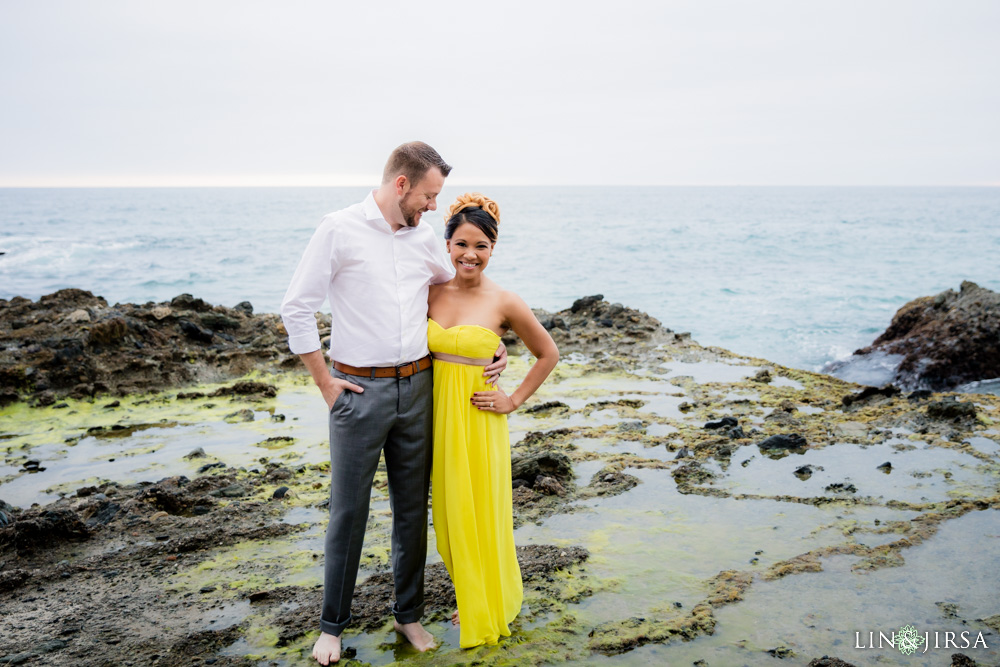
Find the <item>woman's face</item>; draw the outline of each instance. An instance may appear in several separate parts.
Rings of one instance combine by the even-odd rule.
[[[471,277],[483,271],[488,264],[494,244],[489,239],[478,227],[471,223],[463,223],[455,229],[451,239],[446,242],[450,257],[459,277]]]

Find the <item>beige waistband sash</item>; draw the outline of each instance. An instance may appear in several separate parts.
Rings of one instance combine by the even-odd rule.
[[[433,352],[431,356],[436,360],[438,360],[453,363],[477,366],[485,366],[493,363],[493,358],[473,358],[457,355]]]

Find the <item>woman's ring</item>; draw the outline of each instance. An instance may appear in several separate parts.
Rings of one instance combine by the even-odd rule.
[[[489,407],[492,408],[494,407],[494,403],[495,402],[491,401]]]

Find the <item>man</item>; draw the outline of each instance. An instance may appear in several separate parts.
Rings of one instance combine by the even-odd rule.
[[[380,452],[384,452],[392,514],[392,562],[395,590],[395,628],[422,652],[434,647],[433,636],[422,627],[424,568],[427,544],[427,499],[431,466],[432,370],[426,341],[428,285],[448,281],[454,272],[430,226],[420,224],[422,213],[436,210],[436,200],[451,169],[434,149],[421,142],[411,142],[394,149],[385,167],[381,186],[360,203],[326,216],[310,240],[284,298],[281,311],[292,352],[299,354],[329,407],[331,466],[330,518],[326,534],[324,598],[319,637],[312,655],[322,666],[340,660],[340,636],[350,619],[350,609],[368,515],[371,487]],[[329,357],[334,361],[332,374],[324,361],[314,314],[329,297],[332,323]],[[486,375],[498,374],[506,365],[506,350],[500,349],[501,360],[486,368]]]

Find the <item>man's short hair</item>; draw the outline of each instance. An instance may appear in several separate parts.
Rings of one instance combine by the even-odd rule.
[[[446,178],[452,169],[441,157],[435,149],[423,142],[413,141],[401,145],[392,152],[385,166],[382,183],[387,184],[400,174],[405,175],[412,185],[417,184],[431,167],[437,167]]]

